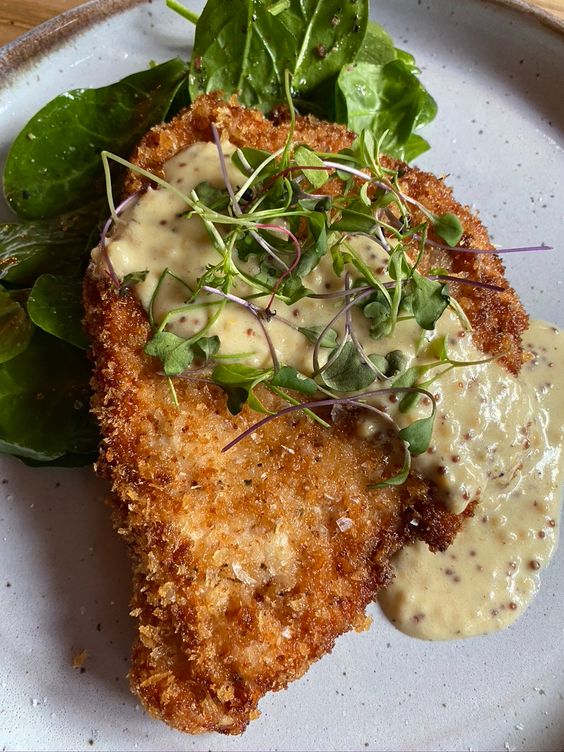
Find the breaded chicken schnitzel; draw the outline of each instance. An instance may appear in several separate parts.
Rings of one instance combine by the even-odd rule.
[[[134,567],[133,614],[139,622],[130,675],[132,688],[152,715],[183,731],[239,734],[258,713],[257,704],[266,691],[282,689],[305,673],[312,662],[331,650],[338,635],[367,627],[365,608],[393,575],[389,558],[408,542],[420,537],[434,549],[446,548],[471,510],[461,515],[450,514],[437,499],[432,484],[413,472],[403,485],[373,489],[374,481],[391,475],[393,462],[385,447],[359,436],[354,412],[345,410],[328,430],[299,412],[281,416],[223,454],[221,448],[258,420],[247,406],[236,416],[227,410],[224,392],[212,383],[176,379],[177,407],[158,361],[143,352],[151,331],[146,312],[131,292],[117,292],[99,259],[91,264],[84,286],[87,328],[92,341],[94,403],[103,437],[97,471],[111,482],[115,524],[129,545]],[[133,153],[132,162],[159,175],[165,161],[192,143],[211,140],[211,122],[226,141],[273,151],[284,144],[289,128],[284,119],[269,121],[259,113],[209,95],[200,99],[170,123],[151,130]],[[517,298],[504,280],[502,265],[495,256],[433,251],[427,267],[438,266],[505,288],[500,294],[460,285],[456,295],[474,327],[474,339],[484,352],[503,355],[505,366],[516,373],[522,363],[521,334],[528,320]],[[466,229],[461,245],[491,249],[485,230],[475,216],[455,202],[442,180],[401,165],[402,189],[432,210],[457,213]],[[341,127],[307,117],[298,119],[294,139],[330,153],[351,144],[354,136]],[[130,172],[125,191],[130,194],[147,187],[147,182]],[[264,390],[259,394],[266,408],[279,408],[278,397]]]

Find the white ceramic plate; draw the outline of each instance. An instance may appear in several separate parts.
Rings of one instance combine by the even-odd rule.
[[[261,704],[262,715],[241,738],[184,736],[147,717],[129,692],[125,677],[133,628],[128,615],[129,565],[102,501],[106,488],[87,471],[28,470],[9,458],[0,458],[0,748],[12,750],[140,749],[145,750],[264,750],[269,749],[378,750],[564,750],[564,547],[544,575],[541,593],[526,614],[512,629],[486,637],[436,644],[415,641],[395,631],[373,608],[375,623],[368,633],[340,638],[333,653],[312,667],[307,676],[284,692],[267,696]],[[545,255],[511,257],[509,275],[532,314],[564,325],[562,232],[563,222],[564,37],[561,28],[505,5],[469,0],[461,4],[445,0],[378,0],[372,11],[401,45],[414,53],[424,71],[424,80],[439,102],[440,115],[427,133],[434,149],[418,161],[423,167],[449,174],[459,199],[478,206],[497,243],[517,245],[546,242],[557,249]],[[72,87],[102,85],[145,66],[152,59],[163,60],[178,54],[188,57],[192,29],[164,7],[164,1],[142,2],[92,2],[0,52],[0,147],[2,153],[28,117],[55,94]],[[85,649],[88,654],[83,673],[71,666],[72,657]]]

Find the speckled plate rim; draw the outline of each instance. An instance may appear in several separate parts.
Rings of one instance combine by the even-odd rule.
[[[25,33],[0,49],[0,85],[8,84],[11,76],[25,72],[37,59],[49,54],[75,35],[104,20],[136,6],[152,4],[155,0],[91,0],[84,4],[64,12]],[[532,20],[564,36],[564,20],[557,17],[525,0],[478,0],[483,5],[497,5],[508,10],[526,15]]]
[[[64,12],[32,29],[0,48],[0,84],[8,83],[11,75],[22,73],[36,61],[61,46],[69,39],[98,23],[138,5],[151,4],[154,0],[91,0],[81,5]]]

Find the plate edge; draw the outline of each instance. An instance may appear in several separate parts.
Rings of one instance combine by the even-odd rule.
[[[6,86],[14,75],[20,74],[31,67],[40,58],[45,56],[64,44],[64,42],[97,23],[139,5],[150,4],[153,0],[91,0],[75,8],[70,9],[48,20],[18,37],[0,49],[0,85]]]
[[[529,16],[536,19],[543,25],[564,36],[564,19],[552,14],[544,9],[532,4],[526,0],[481,0],[482,4],[487,5],[497,5]]]

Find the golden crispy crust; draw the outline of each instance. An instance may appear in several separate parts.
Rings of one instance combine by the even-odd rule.
[[[495,292],[466,285],[452,285],[451,289],[472,323],[476,344],[488,354],[502,355],[501,362],[513,373],[517,374],[522,364],[522,334],[527,326],[528,318],[515,292],[506,282],[502,261],[495,255],[456,253],[435,250],[425,256],[422,268],[441,267],[471,279],[504,287],[504,292]],[[150,172],[162,176],[164,162],[190,143],[212,140],[210,123],[214,122],[222,136],[236,145],[274,150],[282,147],[286,141],[289,124],[285,120],[270,121],[257,111],[243,108],[233,102],[226,102],[213,94],[199,98],[195,104],[168,124],[152,128],[141,141],[133,153],[131,161]],[[486,230],[477,217],[470,209],[456,202],[449,187],[440,178],[388,159],[385,164],[400,170],[402,190],[436,213],[454,213],[460,218],[465,231],[460,246],[494,250]],[[295,141],[305,143],[317,149],[334,152],[351,145],[355,136],[342,126],[317,120],[311,117],[299,117],[296,124]],[[149,181],[130,172],[125,183],[126,194],[145,189]]]
[[[105,276],[92,265],[85,281],[86,326],[92,339],[94,409],[104,435],[97,470],[112,483],[115,523],[130,547],[134,564],[133,612],[139,623],[130,676],[132,687],[151,714],[184,731],[240,733],[257,713],[257,703],[265,692],[283,688],[331,648],[340,633],[366,626],[365,607],[392,575],[389,558],[416,534],[436,549],[445,549],[465,517],[452,515],[433,500],[432,489],[416,475],[400,488],[369,489],[371,483],[394,474],[397,468],[386,448],[358,438],[355,419],[346,411],[329,431],[298,413],[273,421],[225,454],[219,449],[257,419],[247,408],[237,417],[228,414],[223,393],[215,386],[188,380],[175,380],[180,408],[173,405],[168,383],[159,373],[159,363],[142,352],[150,331],[146,315],[131,294],[118,295]],[[170,124],[150,130],[133,155],[133,162],[158,173],[164,160],[195,140],[208,139],[211,120],[235,143],[274,148],[285,142],[287,124],[275,125],[255,112],[206,96]],[[520,365],[519,326],[508,327],[508,321],[525,315],[511,289],[497,304],[469,295],[468,309],[484,350],[495,352],[507,347],[510,368]],[[477,220],[455,202],[441,181],[406,167],[403,187],[434,210],[455,211],[465,222],[467,243],[487,245],[487,235]],[[340,127],[299,118],[297,139],[333,152],[350,142],[353,136]],[[442,260],[440,264],[462,269],[483,279],[503,281],[501,264],[493,257],[463,257]],[[132,174],[125,187],[129,193],[144,187]],[[262,399],[273,404],[274,397],[264,392]]]
[[[357,437],[355,421],[345,418],[328,432],[299,414],[272,422],[224,455],[218,450],[257,419],[248,409],[235,418],[226,411],[224,394],[216,387],[176,380],[180,410],[173,405],[167,382],[158,374],[159,364],[142,353],[150,330],[144,313],[131,295],[119,298],[108,284],[90,275],[85,284],[88,329],[93,339],[95,409],[104,437],[97,470],[112,482],[115,525],[128,542],[134,561],[133,612],[140,626],[130,674],[132,687],[152,714],[190,733],[212,730],[238,734],[256,714],[256,704],[265,691],[282,688],[303,674],[314,660],[330,650],[338,634],[365,625],[364,608],[391,576],[389,557],[416,534],[443,549],[458,530],[462,518],[451,515],[431,499],[428,487],[416,476],[400,489],[368,490],[368,485],[395,472],[385,451]],[[353,522],[349,530],[341,533],[337,521],[343,517]]]

